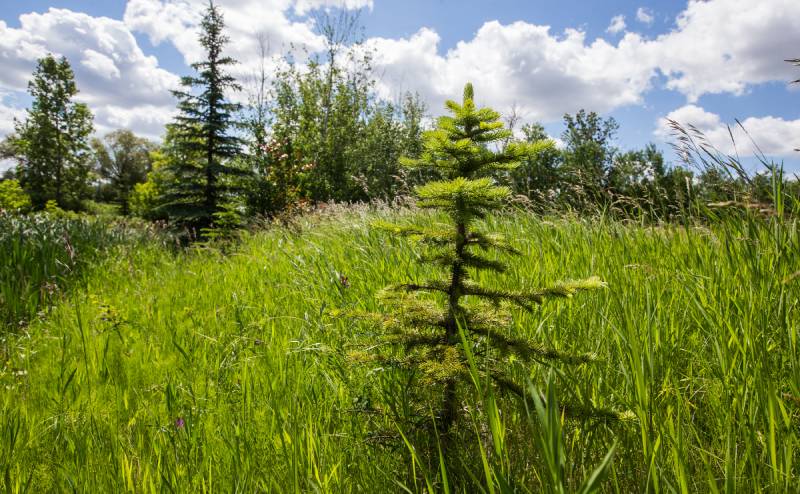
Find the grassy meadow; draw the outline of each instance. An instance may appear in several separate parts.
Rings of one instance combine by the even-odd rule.
[[[493,391],[479,381],[466,390],[463,414],[445,464],[435,452],[445,447],[403,425],[418,412],[404,400],[415,384],[393,369],[351,362],[347,353],[376,342],[371,328],[347,312],[380,309],[374,295],[387,284],[419,280],[425,273],[413,243],[369,228],[376,218],[442,220],[416,211],[361,207],[335,208],[300,219],[296,224],[249,233],[231,249],[193,248],[179,251],[156,241],[114,242],[82,273],[80,282],[47,300],[48,309],[24,327],[7,327],[0,342],[0,486],[4,492],[82,491],[95,492],[575,492],[614,448],[599,486],[601,492],[797,492],[800,457],[800,355],[798,351],[800,278],[800,233],[796,222],[732,212],[708,224],[653,226],[597,218],[543,217],[516,211],[487,220],[487,230],[507,234],[524,256],[505,259],[512,267],[504,276],[480,276],[488,286],[533,288],[564,279],[599,276],[609,284],[605,290],[578,294],[569,303],[551,300],[533,313],[516,313],[515,330],[548,349],[593,356],[592,361],[573,365],[547,362],[531,366],[507,359],[517,383],[557,396],[561,403],[613,411],[621,420],[564,413],[537,414],[535,402]],[[16,279],[5,275],[3,290]]]
[[[159,229],[142,221],[117,219],[110,216],[86,215],[81,216],[71,213],[43,213],[28,215],[9,214],[0,210],[0,326],[0,330],[23,327],[45,313],[49,307],[67,287],[82,280],[85,269],[117,247],[124,244],[130,247],[157,240]]]

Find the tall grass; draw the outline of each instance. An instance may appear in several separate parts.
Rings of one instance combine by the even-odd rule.
[[[78,274],[110,249],[123,245],[130,245],[152,236],[152,227],[110,221],[87,217],[47,214],[25,215],[14,215],[0,211],[0,333],[26,325],[53,304],[67,287],[76,280]]]
[[[459,431],[459,465],[441,463],[435,441],[404,426],[418,412],[408,408],[409,381],[392,369],[350,367],[344,357],[350,346],[371,340],[368,327],[354,320],[330,317],[331,308],[376,310],[374,292],[386,285],[423,276],[406,242],[375,233],[366,226],[376,216],[397,216],[405,213],[351,209],[306,218],[294,229],[276,229],[247,236],[228,257],[207,248],[174,255],[161,246],[143,244],[99,259],[76,290],[56,302],[47,319],[34,322],[24,334],[8,334],[3,341],[0,377],[0,487],[9,492],[65,491],[412,492],[576,492],[602,468],[594,486],[606,492],[782,492],[798,490],[800,402],[799,300],[800,234],[796,220],[733,209],[713,225],[645,226],[603,219],[538,218],[522,212],[491,218],[486,228],[506,233],[526,255],[509,261],[509,287],[528,279],[537,286],[561,279],[598,273],[610,286],[599,296],[543,306],[536,314],[517,314],[517,330],[547,347],[572,354],[593,353],[594,361],[575,366],[533,367],[512,363],[515,380],[530,390],[526,400],[491,392],[484,382],[469,396],[466,425]],[[627,412],[631,420],[615,421],[561,414],[554,396],[561,402]]]

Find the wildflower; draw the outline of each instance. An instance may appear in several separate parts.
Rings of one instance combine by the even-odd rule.
[[[350,286],[348,277],[344,275],[340,275],[339,281],[342,287],[346,289],[347,288]]]
[[[185,422],[183,418],[182,417],[178,417],[175,421],[175,427],[178,429],[183,429],[185,425]]]

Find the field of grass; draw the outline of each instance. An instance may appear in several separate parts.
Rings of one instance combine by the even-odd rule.
[[[523,253],[505,276],[481,279],[489,285],[532,288],[563,279],[598,275],[608,283],[608,289],[548,303],[532,314],[517,314],[516,330],[546,348],[596,356],[590,363],[527,366],[509,361],[518,382],[544,391],[548,374],[560,402],[614,410],[630,417],[621,421],[557,414],[549,425],[516,397],[464,388],[465,406],[456,441],[447,450],[449,471],[440,466],[421,433],[404,429],[401,417],[416,412],[404,402],[410,384],[404,374],[388,369],[350,364],[347,351],[374,341],[367,325],[332,312],[378,308],[373,295],[388,283],[416,280],[423,274],[411,243],[368,228],[372,219],[409,213],[353,209],[310,216],[291,228],[276,228],[248,235],[231,253],[202,248],[177,253],[155,243],[122,244],[90,268],[80,286],[57,301],[47,317],[20,331],[5,332],[0,345],[0,485],[5,492],[78,491],[103,492],[381,492],[465,490],[471,492],[573,492],[616,444],[602,492],[796,492],[800,487],[800,356],[798,352],[800,277],[800,233],[794,221],[730,216],[711,226],[645,226],[600,219],[540,218],[520,212],[488,220],[488,229],[505,233]],[[563,442],[551,433],[561,426]]]
[[[81,216],[66,213],[52,214],[17,215],[0,212],[0,309],[0,334],[4,328],[23,328],[30,322],[42,316],[70,285],[80,282],[84,270],[117,246],[124,245],[131,247],[143,242],[150,242],[156,240],[156,230],[150,225],[138,221],[129,222],[106,216]]]

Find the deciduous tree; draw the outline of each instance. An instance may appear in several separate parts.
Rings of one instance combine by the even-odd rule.
[[[33,101],[24,121],[16,122],[14,134],[9,141],[18,164],[17,173],[20,182],[31,198],[34,207],[41,210],[49,200],[54,200],[60,208],[77,209],[88,190],[88,179],[90,168],[90,149],[88,139],[93,130],[92,115],[86,105],[73,101],[78,92],[70,64],[64,57],[57,59],[50,54],[39,61],[28,87]]]
[[[102,139],[96,138],[92,140],[92,146],[96,162],[96,170],[100,177],[108,181],[114,197],[119,204],[123,215],[129,215],[129,197],[135,185],[144,182],[152,166],[151,153],[156,147],[153,143],[143,138],[137,137],[131,130],[117,130],[108,134]]]

